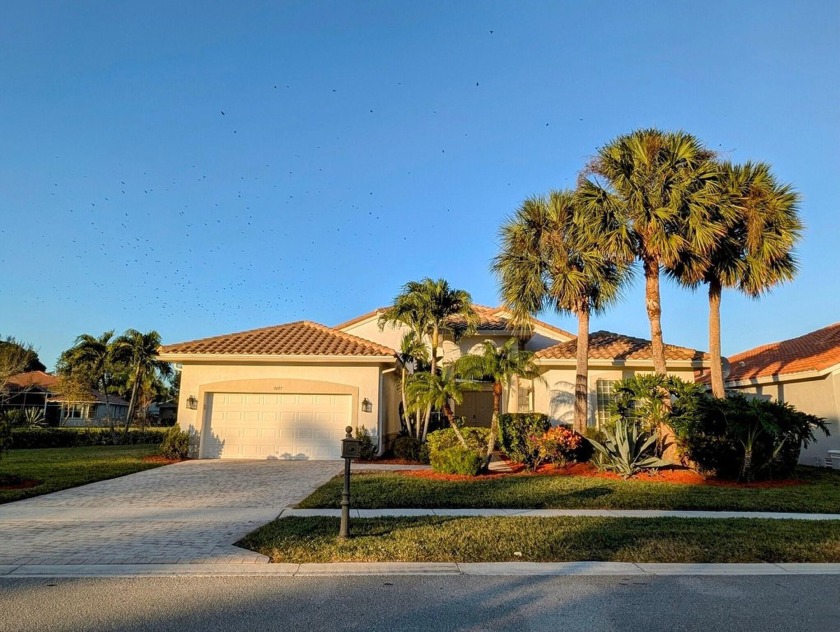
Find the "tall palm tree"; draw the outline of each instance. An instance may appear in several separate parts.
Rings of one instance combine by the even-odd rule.
[[[715,246],[724,229],[711,219],[717,196],[717,168],[713,154],[694,137],[684,132],[665,132],[655,129],[642,129],[619,137],[600,149],[583,173],[579,189],[581,203],[593,221],[588,225],[596,241],[600,241],[605,252],[628,261],[635,259],[641,262],[645,280],[646,309],[650,324],[654,372],[665,376],[667,371],[661,323],[660,269],[674,267],[685,252],[707,253]]]
[[[725,397],[721,350],[720,303],[723,288],[736,288],[748,296],[758,298],[776,285],[793,279],[797,271],[797,264],[793,249],[800,238],[803,226],[798,213],[799,196],[790,185],[783,185],[775,179],[768,164],[748,162],[739,166],[725,161],[720,166],[720,199],[714,220],[724,227],[725,231],[711,251],[702,256],[686,255],[669,274],[685,286],[696,287],[700,284],[708,284],[709,316],[709,343],[711,359],[711,383],[713,396],[720,398]]]
[[[159,333],[153,330],[147,333],[142,333],[134,329],[129,329],[114,342],[114,354],[130,367],[131,375],[131,395],[129,403],[128,413],[123,434],[123,440],[127,436],[128,430],[135,411],[138,395],[144,381],[150,373],[156,372],[163,376],[169,376],[172,372],[171,366],[167,363],[157,359],[158,348],[162,345]]]
[[[414,374],[409,381],[407,388],[409,410],[416,411],[434,409],[441,410],[461,443],[466,449],[468,445],[457,426],[451,403],[459,404],[463,402],[463,393],[465,389],[472,387],[472,383],[458,379],[455,365],[450,363],[443,366],[439,372],[419,373]],[[424,430],[423,441],[428,427],[428,421]]]
[[[59,359],[58,366],[58,373],[66,377],[75,374],[76,383],[78,383],[80,374],[85,375],[84,379],[90,381],[90,386],[100,389],[105,399],[106,410],[110,417],[109,393],[115,373],[118,369],[115,353],[115,347],[114,330],[109,330],[97,337],[87,334],[80,334],[75,341],[75,345],[63,353]]]
[[[400,383],[403,414],[410,435],[419,439],[422,432],[420,425],[420,417],[418,412],[414,412],[414,421],[412,422],[408,407],[406,391],[408,377],[416,370],[418,364],[429,362],[428,349],[425,344],[415,331],[411,330],[405,333],[401,340],[400,351],[398,355],[401,370]]]
[[[459,373],[472,380],[490,379],[493,383],[493,410],[487,455],[488,461],[495,447],[495,440],[499,430],[499,416],[501,412],[501,403],[503,392],[514,377],[529,379],[535,378],[538,374],[538,369],[533,360],[533,353],[520,348],[520,341],[516,338],[511,338],[499,348],[490,340],[484,341],[480,354],[469,354],[461,357],[457,362],[457,369]]]
[[[621,258],[615,258],[582,227],[589,219],[578,205],[575,194],[570,191],[551,191],[548,197],[532,197],[522,202],[515,216],[501,227],[501,253],[494,259],[493,269],[499,278],[502,298],[513,314],[515,323],[528,327],[533,315],[544,309],[552,309],[559,313],[571,313],[578,319],[574,419],[575,428],[581,432],[586,428],[587,418],[589,331],[590,315],[601,311],[617,299],[623,284],[628,277],[629,268]]]
[[[441,346],[444,334],[451,334],[456,338],[474,331],[478,318],[474,311],[470,294],[463,290],[452,289],[446,280],[426,278],[419,282],[413,281],[407,283],[400,294],[395,298],[394,304],[381,315],[379,321],[380,329],[387,324],[396,325],[403,324],[414,330],[420,337],[424,336],[428,337],[431,349],[431,372],[435,374],[439,359],[438,352]],[[465,322],[464,326],[459,326],[452,321],[456,318]]]

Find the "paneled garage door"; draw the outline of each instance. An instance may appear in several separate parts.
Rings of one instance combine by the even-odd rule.
[[[209,430],[202,443],[202,457],[268,459],[308,459],[319,460],[340,458],[340,440],[345,437],[344,428],[351,423],[351,395],[305,394],[216,393],[211,395],[208,402]]]

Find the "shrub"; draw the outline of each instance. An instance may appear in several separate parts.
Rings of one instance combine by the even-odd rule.
[[[608,430],[603,431],[606,437],[603,443],[593,440],[589,440],[596,452],[596,463],[600,469],[616,472],[627,478],[643,469],[659,468],[670,464],[655,456],[653,452],[654,446],[658,437],[656,433],[644,433],[634,424],[621,417],[615,423],[614,433]]]
[[[542,435],[538,437],[532,437],[531,441],[536,449],[537,456],[534,462],[534,468],[542,463],[564,464],[576,460],[585,441],[583,437],[568,426],[559,425],[549,429]]]
[[[11,425],[7,419],[6,415],[2,412],[0,412],[0,459],[10,446],[11,442]]]
[[[410,461],[422,461],[421,456],[421,450],[422,446],[419,440],[407,435],[402,435],[397,437],[392,450],[395,458]]]
[[[747,397],[740,394],[731,394],[725,399],[718,399],[702,394],[681,403],[681,408],[673,414],[670,421],[684,455],[698,466],[699,471],[719,477],[749,481],[762,478],[777,478],[789,476],[796,465],[802,447],[815,440],[814,431],[819,429],[828,436],[824,419],[798,411],[789,404]]]
[[[533,441],[533,437],[540,437],[552,426],[546,414],[539,413],[508,413],[499,415],[499,434],[498,441],[501,448],[512,460],[531,466],[538,457],[537,449]]]
[[[160,445],[159,449],[159,453],[166,458],[179,460],[186,459],[189,455],[189,433],[182,430],[179,426],[175,425],[170,427],[163,436],[163,440]]]
[[[122,431],[105,428],[83,428],[79,429],[65,428],[16,428],[12,431],[11,440],[11,447],[17,449],[50,448],[77,447],[103,445],[112,445],[119,442],[122,437]],[[144,444],[158,444],[163,441],[164,433],[160,430],[130,430],[123,444],[129,445]]]
[[[482,454],[474,450],[466,448],[459,444],[445,449],[434,451],[430,451],[430,459],[433,470],[440,473],[474,476],[478,474],[483,467],[484,461]]]
[[[370,433],[365,426],[360,426],[356,428],[355,434],[355,438],[360,441],[361,457],[362,460],[372,460],[376,455],[376,446],[373,441]]]
[[[463,447],[452,428],[447,428],[432,432],[427,435],[427,442],[430,460],[435,453],[457,446]],[[464,427],[459,429],[466,442],[469,449],[479,454],[483,457],[486,457],[490,429],[482,427]]]

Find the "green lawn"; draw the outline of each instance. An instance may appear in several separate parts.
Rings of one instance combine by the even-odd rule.
[[[805,482],[801,485],[773,488],[740,488],[669,484],[631,480],[615,480],[567,475],[561,476],[514,475],[496,478],[477,477],[473,480],[453,482],[433,480],[410,476],[395,472],[383,472],[354,474],[351,482],[352,506],[358,508],[533,508],[723,510],[840,513],[840,472],[825,469],[799,467],[794,477]],[[303,508],[339,508],[342,478],[336,477],[317,490],[298,505]]]
[[[27,449],[9,450],[0,460],[0,475],[11,475],[39,481],[38,485],[30,488],[7,490],[0,489],[0,503],[8,502],[124,475],[160,466],[161,463],[142,461],[143,457],[157,454],[158,445],[133,445],[129,446],[98,446],[71,448]]]
[[[345,541],[338,540],[339,520],[335,518],[286,518],[276,520],[248,535],[238,545],[268,555],[273,562],[307,563],[312,562],[491,562],[514,561],[546,562],[595,561],[695,563],[800,562],[840,562],[840,521],[813,521],[738,519],[701,519],[543,518],[507,517],[503,518],[420,517],[408,518],[354,519],[351,523],[352,537]]]

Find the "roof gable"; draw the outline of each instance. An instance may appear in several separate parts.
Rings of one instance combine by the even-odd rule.
[[[368,340],[309,321],[298,321],[291,323],[162,346],[159,351],[161,355],[172,354],[251,355],[304,356],[318,356],[375,357],[396,355],[394,350]]]
[[[730,372],[726,382],[732,382],[776,375],[784,375],[809,371],[822,371],[840,363],[840,322],[795,338],[760,346],[729,357]]]

